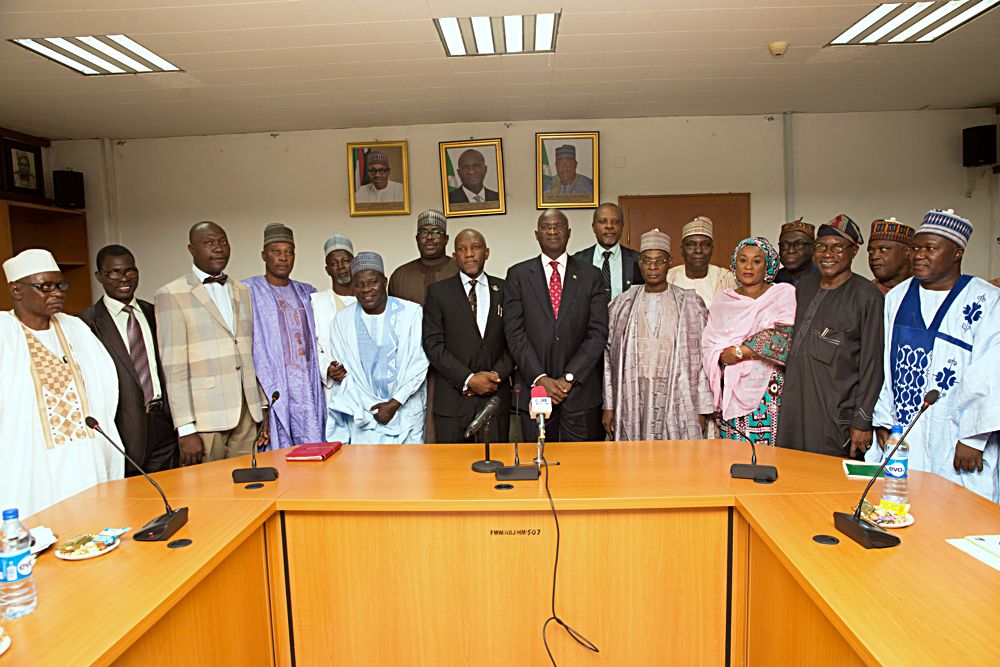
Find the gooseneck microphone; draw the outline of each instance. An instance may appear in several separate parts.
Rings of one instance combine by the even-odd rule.
[[[495,470],[495,480],[504,482],[509,481],[539,480],[540,476],[540,466],[520,465],[518,449],[519,443],[515,436],[514,451],[514,466],[504,466]],[[522,426],[519,419],[519,404],[518,402],[521,391],[521,384],[515,384],[514,389],[514,395],[515,415],[517,419],[518,432]]]
[[[885,457],[881,465],[869,481],[864,490],[859,501],[857,508],[853,514],[834,512],[834,523],[836,529],[867,549],[872,548],[882,548],[896,546],[901,542],[900,538],[865,520],[861,516],[862,507],[869,491],[892,457],[921,416],[940,398],[940,392],[933,388],[925,396],[917,415],[913,418],[895,446]],[[872,446],[878,446],[873,441]]]
[[[91,429],[100,434],[134,466],[156,489],[164,503],[166,512],[150,521],[134,534],[133,539],[137,541],[164,541],[168,539],[188,521],[188,507],[183,507],[176,510],[172,509],[161,487],[144,471],[140,465],[129,456],[121,445],[113,440],[108,435],[100,426],[97,420],[91,416],[87,416],[84,423]]]
[[[270,481],[276,480],[278,476],[277,468],[271,467],[258,468],[256,459],[257,449],[257,445],[264,428],[269,426],[270,418],[270,413],[269,418],[262,421],[252,444],[251,451],[251,468],[234,469],[232,472],[232,478],[234,483],[252,483]],[[271,396],[270,406],[273,410],[274,403],[278,401],[280,397],[280,391],[274,391]]]
[[[483,459],[472,463],[472,471],[483,473],[489,473],[494,472],[503,466],[503,462],[491,459],[489,429],[491,421],[500,409],[501,405],[500,397],[494,395],[485,404],[466,429],[464,436],[466,440],[481,430],[483,431],[485,451]]]
[[[536,420],[539,434],[537,442],[537,449],[535,461],[536,465],[541,466],[543,462],[544,447],[546,439],[546,418],[551,417],[552,411],[552,402],[545,388],[541,386],[536,386],[531,389],[530,395],[529,410],[530,417]]]
[[[738,428],[730,424],[726,424],[726,428],[735,432],[750,445],[752,452],[751,464],[743,464],[735,463],[731,465],[731,478],[746,479],[751,479],[758,483],[765,484],[773,483],[778,477],[778,472],[775,466],[757,464],[757,454],[755,444],[747,434]],[[715,419],[721,433],[723,424],[720,418]]]

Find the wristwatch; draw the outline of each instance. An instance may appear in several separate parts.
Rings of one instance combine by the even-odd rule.
[[[741,360],[744,358],[744,354],[742,351],[741,346],[734,346],[734,355],[735,355],[737,359]]]
[[[566,381],[572,384],[574,381],[574,375],[571,373],[566,373],[564,377]]]

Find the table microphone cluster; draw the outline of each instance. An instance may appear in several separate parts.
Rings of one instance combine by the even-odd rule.
[[[264,428],[269,427],[269,419],[265,419],[261,423],[251,448],[251,468],[246,468],[234,469],[232,472],[232,478],[234,483],[256,483],[268,481],[275,481],[278,476],[278,472],[276,468],[272,467],[264,467],[258,468],[256,457],[259,440]],[[274,391],[271,396],[270,404],[271,408],[280,399],[280,391]]]

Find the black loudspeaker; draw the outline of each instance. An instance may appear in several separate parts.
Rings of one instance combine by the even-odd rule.
[[[963,129],[963,167],[969,167],[997,164],[997,125],[984,125]]]
[[[69,170],[54,170],[53,175],[53,184],[55,205],[62,208],[73,209],[85,209],[85,203],[83,173]]]

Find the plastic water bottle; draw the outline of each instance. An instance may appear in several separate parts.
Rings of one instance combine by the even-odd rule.
[[[31,613],[36,608],[36,594],[35,583],[32,577],[33,558],[30,552],[30,535],[19,520],[18,509],[5,509],[2,513],[3,523],[0,529],[0,616],[7,619],[14,619]]]
[[[885,477],[883,491],[883,500],[904,506],[908,503],[908,469],[909,449],[907,443],[903,440],[885,468]],[[902,425],[894,425],[891,434],[885,444],[887,454],[900,441],[903,431]]]

